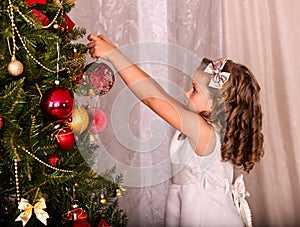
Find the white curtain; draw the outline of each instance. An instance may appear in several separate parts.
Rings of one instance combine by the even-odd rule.
[[[300,223],[300,217],[296,211],[300,209],[299,156],[296,152],[299,145],[299,108],[300,104],[297,91],[300,80],[297,70],[299,59],[297,51],[300,46],[299,32],[296,26],[300,2],[296,0],[283,1],[279,0],[241,0],[154,0],[150,1],[144,0],[76,0],[76,6],[70,14],[77,26],[87,28],[87,33],[104,34],[110,39],[147,72],[160,82],[171,94],[181,99],[193,73],[203,57],[214,58],[225,56],[249,66],[257,77],[262,89],[262,102],[264,114],[265,156],[246,179],[247,188],[251,195],[248,199],[252,209],[255,226],[295,226]],[[108,94],[87,100],[92,105],[100,108],[108,115],[108,124],[105,130],[97,136],[100,146],[94,168],[101,172],[116,165],[118,172],[124,174],[124,186],[127,190],[124,197],[120,199],[120,206],[127,212],[130,226],[163,226],[167,191],[170,180],[168,153],[170,138],[174,131],[134,97],[126,88],[120,78],[116,77],[116,83]],[[80,42],[87,43],[87,39],[83,38]],[[93,61],[89,57],[88,62]]]
[[[300,226],[300,220],[299,210],[300,206],[300,165],[299,161],[300,133],[299,129],[300,123],[300,100],[298,95],[300,80],[298,69],[300,62],[300,31],[296,28],[298,23],[300,2],[296,0],[285,1],[279,0],[270,1],[266,0],[239,1],[233,0],[227,0],[223,2],[224,46],[225,54],[239,62],[244,62],[256,75],[261,85],[264,116],[265,156],[262,161],[247,178],[248,189],[251,194],[249,201],[251,205],[256,226]]]

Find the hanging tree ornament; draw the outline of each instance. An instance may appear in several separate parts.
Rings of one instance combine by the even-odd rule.
[[[123,197],[124,196],[124,192],[128,191],[121,186],[123,185],[119,185],[117,189],[116,190],[116,197]]]
[[[49,89],[43,94],[41,98],[40,103],[41,110],[45,117],[49,118],[55,121],[60,122],[66,120],[71,117],[73,109],[74,101],[74,95],[66,88],[60,86],[58,80],[55,81],[55,86]]]
[[[11,61],[8,65],[8,70],[9,74],[13,76],[17,76],[21,75],[24,69],[23,64],[19,61],[18,61],[14,55],[13,55],[11,59]]]
[[[60,26],[58,23],[54,23],[53,26],[54,29],[57,30],[61,27]]]
[[[55,121],[60,122],[61,122],[70,118],[72,114],[74,102],[74,97],[73,93],[70,92],[69,89],[62,87],[59,85],[59,81],[58,78],[55,82],[55,86],[49,89],[43,94],[41,98],[40,103],[41,110],[45,117],[47,117]],[[57,69],[56,74],[57,72],[57,78],[59,77],[59,68],[60,50],[58,42],[57,43]]]
[[[53,166],[59,165],[60,163],[60,154],[59,156],[58,152],[55,152],[54,154],[48,157],[49,164]]]
[[[105,205],[107,202],[107,201],[104,194],[102,192],[100,196],[100,201],[99,201],[101,205]]]
[[[17,76],[21,75],[24,69],[23,64],[19,61],[16,58],[16,47],[15,33],[16,27],[14,19],[13,4],[12,6],[11,0],[9,0],[9,11],[8,9],[10,20],[11,20],[12,32],[13,48],[11,61],[8,65],[8,70],[9,74],[13,76]],[[9,38],[8,40],[8,45],[9,43]],[[10,50],[10,46],[9,44],[9,48]]]
[[[8,11],[11,22],[12,32],[11,31],[13,42],[13,52],[11,53],[12,57],[16,58],[15,51],[16,47],[15,43],[15,37],[18,37],[22,45],[22,49],[26,51],[27,55],[38,65],[48,72],[55,73],[56,71],[47,67],[47,66],[40,61],[32,54],[27,46],[27,44],[18,29],[16,25],[15,26],[14,12],[14,8],[17,12],[19,17],[22,17],[26,23],[33,27],[37,29],[47,29],[54,25],[53,24],[57,22],[57,19],[63,10],[61,6],[58,10],[55,16],[49,24],[47,21],[41,21],[42,18],[37,17],[41,22],[42,23],[35,23],[37,22],[33,19],[24,15],[18,8],[17,6],[13,6],[11,0],[8,0],[9,4]],[[33,3],[42,4],[46,4],[46,0],[35,0],[28,0],[29,4],[35,4]],[[34,13],[34,12],[38,12],[33,9],[32,15],[36,17]],[[58,71],[63,71],[67,68],[63,68]],[[10,44],[9,46],[8,45],[10,51]],[[59,3],[59,0],[56,1]],[[48,25],[43,25],[43,24],[47,24]],[[9,40],[8,38],[8,42],[9,44]]]
[[[80,106],[75,106],[75,107],[72,114],[72,119],[70,123],[70,127],[72,128],[74,133],[76,134],[80,134],[85,131],[89,124],[89,117],[88,113],[84,107]]]
[[[56,140],[57,144],[57,148],[60,150],[70,150],[74,145],[76,143],[75,136],[71,128],[64,126],[63,127],[54,132],[54,136]]]
[[[88,64],[85,69],[85,72],[87,76],[88,81],[94,88],[96,95],[103,95],[110,91],[113,86],[115,81],[115,77],[112,69],[109,65],[108,61],[107,64],[102,60],[98,60],[98,61]]]
[[[93,117],[93,119],[91,123],[90,130],[91,132],[97,134],[103,131],[105,128],[107,124],[107,117],[106,115],[101,109],[93,107],[88,109],[88,113]]]

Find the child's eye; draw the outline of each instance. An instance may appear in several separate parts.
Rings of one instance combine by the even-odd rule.
[[[192,87],[194,94],[196,91],[196,89],[194,85],[193,88]]]

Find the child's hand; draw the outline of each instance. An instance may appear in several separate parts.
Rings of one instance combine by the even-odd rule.
[[[100,57],[106,60],[109,60],[109,54],[111,54],[116,48],[113,43],[104,36],[103,35],[99,35],[97,36],[93,34],[90,34],[87,39],[91,41],[87,46],[88,49],[91,56],[91,57],[96,59]]]

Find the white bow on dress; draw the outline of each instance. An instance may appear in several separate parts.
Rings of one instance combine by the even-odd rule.
[[[243,174],[241,174],[235,181],[233,185],[232,186],[232,192],[235,205],[237,208],[238,212],[242,219],[244,223],[247,227],[252,227],[252,222],[251,211],[249,206],[245,198],[246,196],[250,196],[249,192],[246,191],[245,184],[243,180]]]

